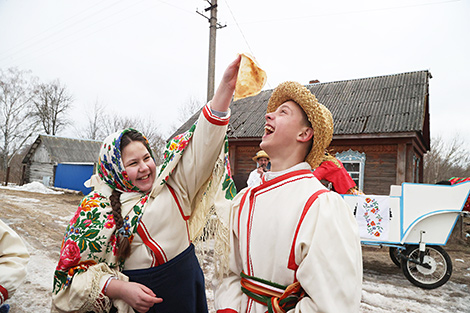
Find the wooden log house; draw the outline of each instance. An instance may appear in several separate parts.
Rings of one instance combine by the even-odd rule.
[[[429,107],[429,80],[432,76],[428,70],[365,78],[323,83],[312,83],[305,86],[332,112],[335,128],[332,142],[329,148],[344,163],[346,168],[361,189],[367,194],[389,194],[390,185],[405,182],[423,182],[423,156],[430,148]],[[230,159],[233,177],[238,190],[246,186],[246,181],[250,172],[257,166],[251,159],[259,149],[259,144],[264,131],[266,109],[272,90],[264,90],[257,96],[241,99],[231,104],[231,116],[228,133]],[[175,133],[179,133],[189,128],[197,117],[196,113]]]

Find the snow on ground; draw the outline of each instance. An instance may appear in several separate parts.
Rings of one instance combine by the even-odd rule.
[[[361,312],[365,313],[416,312],[446,313],[451,312],[470,312],[470,294],[468,285],[454,283],[450,281],[440,288],[432,290],[424,290],[411,285],[402,274],[389,274],[385,275],[365,269],[362,295]],[[28,265],[28,276],[25,283],[8,303],[17,307],[20,312],[34,312],[38,313],[49,312],[51,304],[50,297],[50,290],[52,290],[52,279],[57,260],[52,259],[44,255],[38,250],[28,245],[31,253],[31,259]],[[213,302],[213,290],[207,290],[208,301]]]
[[[16,186],[12,185],[6,186],[1,186],[0,188],[3,189],[18,190],[23,191],[40,193],[47,194],[62,194],[65,192],[59,191],[55,191],[51,189],[46,187],[46,186],[39,182],[31,182],[33,183],[29,183],[22,186]]]
[[[27,247],[30,254],[30,259],[27,268],[27,276],[23,285],[18,289],[14,295],[8,302],[11,306],[24,313],[31,312],[43,313],[50,312],[51,304],[51,299],[50,295],[52,288],[52,283],[54,271],[58,261],[48,257],[41,251],[27,243]],[[16,311],[12,309],[11,313],[15,313]]]
[[[460,312],[470,312],[470,293],[469,286],[464,284],[458,284],[451,281],[439,288],[431,290],[427,290],[419,288],[411,284],[401,273],[384,275],[370,270],[364,269],[364,278],[362,294],[361,312],[372,312],[376,313],[395,312],[433,312],[437,313]]]

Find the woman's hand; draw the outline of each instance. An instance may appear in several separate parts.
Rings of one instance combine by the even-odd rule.
[[[211,107],[214,110],[221,112],[227,112],[235,89],[241,57],[239,54],[236,59],[229,65],[225,71],[221,81],[214,96],[212,100]]]
[[[111,280],[107,288],[106,293],[107,296],[113,299],[121,299],[131,306],[132,308],[141,313],[147,312],[155,303],[160,303],[164,300],[162,298],[158,298],[149,288],[141,284],[132,282],[126,282],[118,280]]]

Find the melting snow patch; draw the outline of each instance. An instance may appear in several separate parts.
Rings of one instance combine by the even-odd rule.
[[[46,186],[39,182],[31,182],[33,183],[29,183],[22,186],[10,187],[3,187],[1,188],[13,190],[18,190],[30,192],[34,192],[46,194],[63,194],[63,192],[57,191],[55,191],[46,187]]]

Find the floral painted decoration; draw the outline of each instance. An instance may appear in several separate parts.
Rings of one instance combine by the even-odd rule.
[[[381,225],[383,218],[381,215],[379,206],[377,200],[367,197],[363,203],[364,214],[363,216],[367,223],[367,231],[370,235],[374,235],[375,237],[379,237],[383,231],[383,227]]]

